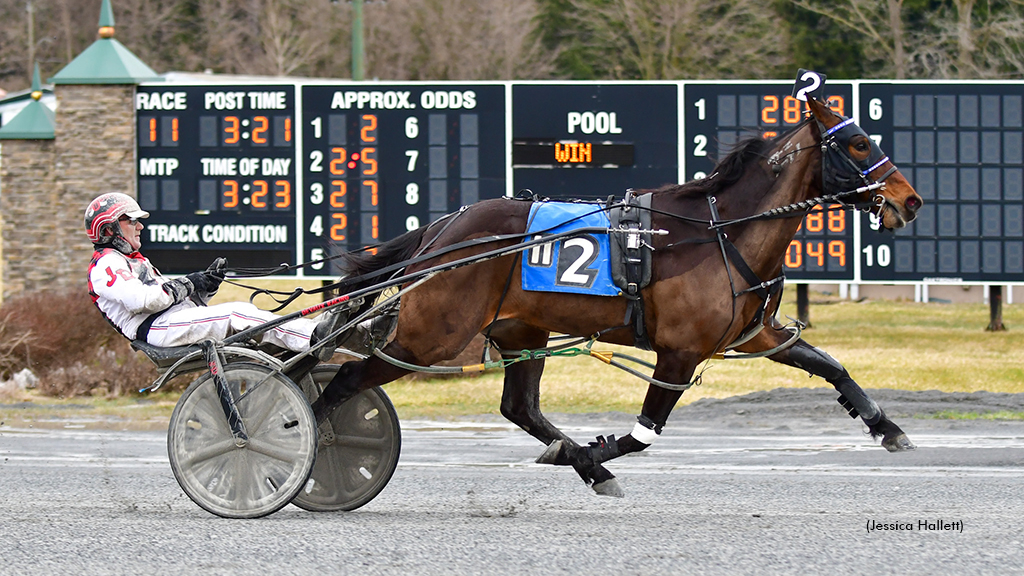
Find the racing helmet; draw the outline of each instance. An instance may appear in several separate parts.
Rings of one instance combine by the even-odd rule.
[[[124,193],[107,193],[97,197],[90,203],[85,212],[84,219],[86,233],[94,245],[109,245],[128,255],[134,251],[121,234],[118,220],[123,214],[133,219],[149,217],[149,213],[143,210],[134,199]]]

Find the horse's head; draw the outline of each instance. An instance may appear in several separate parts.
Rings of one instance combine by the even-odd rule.
[[[822,186],[824,194],[832,194],[853,190],[870,184],[881,183],[880,187],[862,193],[856,197],[857,203],[871,204],[873,212],[887,229],[901,228],[914,219],[924,201],[873,140],[853,121],[832,111],[825,103],[808,97],[808,105],[821,131],[822,153]]]

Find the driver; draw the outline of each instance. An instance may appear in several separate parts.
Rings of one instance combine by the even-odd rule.
[[[140,253],[142,224],[139,220],[149,216],[130,195],[119,193],[107,193],[97,197],[87,207],[84,220],[86,233],[96,248],[88,270],[90,294],[94,303],[107,320],[129,340],[142,340],[154,346],[167,347],[194,344],[206,339],[222,340],[229,335],[270,321],[279,317],[246,302],[229,302],[207,307],[208,301],[217,291],[224,277],[225,258],[218,258],[206,271],[194,272],[180,278],[167,279]],[[344,319],[329,309],[320,321],[298,318],[264,332],[262,342],[302,353],[335,329]],[[317,356],[325,362],[333,355],[336,343],[330,343],[316,352]]]

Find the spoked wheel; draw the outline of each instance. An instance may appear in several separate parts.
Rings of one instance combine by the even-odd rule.
[[[392,403],[384,391],[378,387],[362,392],[338,407],[319,430],[320,440],[317,459],[308,482],[292,501],[295,505],[310,511],[344,511],[353,510],[369,502],[381,492],[390,480],[397,466],[401,445],[401,432],[398,418]],[[322,365],[315,368],[307,378],[302,379],[300,385],[311,403],[338,371],[339,365]]]
[[[224,367],[223,371],[249,438],[247,442],[236,442],[221,405],[216,386],[209,372],[193,382],[180,398],[171,416],[168,435],[168,454],[174,476],[185,493],[199,506],[216,515],[231,518],[254,518],[271,514],[286,505],[306,483],[316,456],[317,430],[306,396],[284,375],[269,376],[273,371],[265,366],[247,363],[234,363]]]

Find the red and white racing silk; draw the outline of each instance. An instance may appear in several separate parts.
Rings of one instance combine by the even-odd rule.
[[[127,256],[112,247],[95,251],[88,270],[89,292],[94,303],[105,317],[127,338],[135,339],[139,327],[146,318],[153,314],[167,310],[173,303],[173,298],[162,289],[162,284],[167,281],[147,259],[137,251]]]
[[[172,297],[163,290],[162,285],[166,280],[147,258],[136,252],[126,256],[115,249],[102,249],[94,253],[89,269],[89,291],[93,301],[106,318],[127,338],[135,339],[143,322],[152,315],[159,314],[152,322],[146,338],[149,344],[163,347],[193,344],[207,338],[222,340],[230,334],[265,323],[278,317],[247,302],[229,302],[212,306],[199,306],[189,298],[174,305]],[[263,336],[263,341],[297,352],[308,350],[310,337],[318,321],[299,317],[268,331]]]

